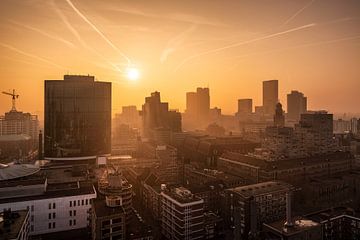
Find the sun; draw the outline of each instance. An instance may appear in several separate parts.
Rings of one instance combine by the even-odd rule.
[[[133,81],[137,80],[140,76],[140,73],[138,69],[134,67],[130,67],[126,69],[126,76],[129,80]]]

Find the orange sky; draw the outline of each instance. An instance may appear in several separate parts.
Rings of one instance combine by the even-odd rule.
[[[238,98],[253,98],[255,105],[261,105],[261,80],[278,79],[280,83],[280,99],[286,107],[286,94],[293,89],[301,91],[307,96],[310,109],[325,109],[335,112],[360,112],[360,0],[303,0],[291,1],[287,0],[247,1],[234,0],[218,1],[199,0],[195,1],[178,1],[60,0],[0,0],[0,90],[16,89],[20,95],[17,109],[42,114],[43,108],[43,79],[62,79],[63,74],[91,74],[100,80],[113,82],[113,112],[119,112],[123,105],[136,104],[139,108],[151,91],[161,91],[162,100],[170,102],[170,107],[185,110],[185,92],[192,91],[198,86],[210,86],[211,105],[221,107],[224,113],[235,113]],[[121,73],[128,64],[128,60],[141,70],[141,78],[135,82],[130,81]],[[11,101],[6,95],[0,95],[0,114],[10,109]]]

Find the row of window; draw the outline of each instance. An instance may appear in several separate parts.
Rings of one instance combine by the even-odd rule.
[[[70,207],[89,205],[90,203],[89,199],[85,199],[80,200],[77,200],[69,201],[69,205]]]
[[[53,213],[49,213],[48,216],[49,221],[51,219],[55,219],[56,218],[56,214],[54,211]]]
[[[70,219],[69,222],[69,226],[76,226],[76,219],[72,219],[74,220]]]
[[[48,225],[48,229],[54,229],[56,226],[56,222],[49,222]]]

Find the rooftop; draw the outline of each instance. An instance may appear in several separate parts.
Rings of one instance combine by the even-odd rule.
[[[232,191],[246,198],[252,197],[253,196],[257,196],[265,194],[269,194],[280,191],[287,191],[291,189],[292,187],[291,185],[283,182],[277,181],[268,181],[270,182],[266,182],[255,184],[243,186],[230,189]]]
[[[294,225],[291,227],[285,227],[285,220],[281,220],[273,223],[267,224],[263,224],[267,227],[270,228],[276,232],[286,236],[291,236],[299,233],[306,230],[316,227],[320,227],[320,224],[311,220],[301,217],[296,217],[293,219]]]
[[[23,177],[27,176],[32,175],[40,171],[40,168],[34,165],[28,164],[1,164],[0,162],[0,181],[9,180]]]
[[[306,215],[307,218],[320,223],[323,221],[330,220],[328,219],[334,218],[345,215],[350,216],[357,217],[355,218],[360,218],[360,212],[358,211],[353,210],[352,208],[344,207],[336,207],[334,208],[326,209]]]
[[[18,211],[13,211],[11,212],[9,217],[11,218],[10,223],[10,225],[6,226],[5,220],[5,216],[4,212],[0,214],[0,239],[17,239],[19,233],[21,229],[28,214],[28,210],[22,210]]]
[[[275,169],[279,170],[282,169],[287,169],[307,166],[314,165],[325,162],[329,161],[330,162],[334,161],[335,162],[341,160],[351,159],[352,157],[350,153],[344,152],[339,151],[334,153],[325,155],[317,156],[313,156],[305,158],[300,158],[283,160],[275,161],[268,161],[251,156],[238,153],[234,152],[226,152],[222,155],[220,159],[230,160],[236,162],[248,164],[266,170],[271,171]]]

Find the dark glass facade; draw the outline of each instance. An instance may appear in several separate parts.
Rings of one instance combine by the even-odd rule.
[[[61,158],[62,157],[80,157],[93,156],[111,153],[111,83],[95,81],[93,76],[81,76],[65,75],[63,80],[45,80],[45,118],[44,135],[45,157]]]

